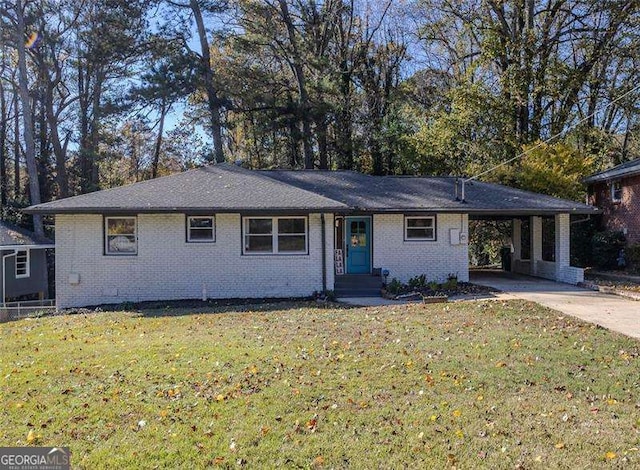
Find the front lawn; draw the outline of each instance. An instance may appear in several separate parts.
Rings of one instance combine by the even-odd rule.
[[[352,309],[323,308],[311,303],[221,308],[218,313],[176,310],[72,315],[23,320],[0,325],[0,446],[16,446],[31,445],[71,446],[74,468],[202,468],[211,466],[256,468],[280,466],[296,468],[447,468],[580,468],[640,466],[640,343],[530,303],[489,301],[464,303]]]

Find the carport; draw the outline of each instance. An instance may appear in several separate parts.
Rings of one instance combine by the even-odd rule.
[[[511,226],[509,272],[523,274],[575,285],[584,280],[584,270],[570,265],[571,221],[572,213],[549,210],[541,211],[522,210],[516,211],[489,213],[474,213],[470,211],[469,217],[470,221],[509,221]],[[582,215],[586,212],[584,208],[577,205],[576,209],[573,213]],[[589,207],[589,213],[594,214],[594,209]],[[537,199],[541,196],[536,194]]]

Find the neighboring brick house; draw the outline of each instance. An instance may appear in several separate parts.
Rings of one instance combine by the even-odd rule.
[[[622,164],[602,172],[597,173],[585,178],[584,182],[588,185],[589,203],[602,209],[602,224],[610,230],[619,230],[625,234],[628,244],[640,243],[640,158]]]
[[[254,171],[227,164],[217,164],[157,179],[32,206],[26,212],[56,215],[56,303],[61,308],[131,301],[207,298],[309,297],[314,291],[333,290],[341,294],[370,295],[380,291],[382,273],[405,282],[410,278],[425,273],[428,279],[442,281],[454,273],[461,282],[469,280],[468,219],[512,219],[518,231],[514,246],[514,270],[574,284],[582,280],[583,271],[569,265],[569,214],[591,214],[597,211],[590,206],[493,184],[475,182],[466,184],[466,201],[456,199],[458,180],[446,177],[371,176],[349,171]],[[555,228],[550,239],[552,256],[544,256],[542,226],[550,221]]]

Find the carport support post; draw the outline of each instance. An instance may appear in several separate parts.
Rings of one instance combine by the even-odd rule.
[[[570,214],[557,214],[555,217],[555,280],[561,282],[566,282],[564,272],[570,265]]]
[[[531,274],[534,276],[538,275],[538,261],[542,261],[542,218],[538,216],[532,216],[530,221],[531,231]]]

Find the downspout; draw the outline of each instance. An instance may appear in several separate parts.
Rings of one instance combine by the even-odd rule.
[[[5,306],[6,304],[6,259],[9,257],[18,255],[17,254],[17,250],[14,250],[13,253],[10,253],[2,256],[2,305]]]
[[[322,247],[322,279],[323,293],[325,293],[327,289],[326,270],[326,238],[325,221],[325,217],[324,213],[321,213],[321,227],[322,235],[321,233]]]

